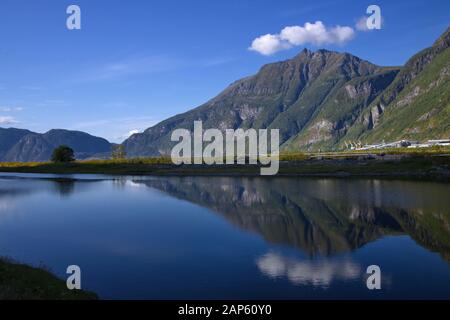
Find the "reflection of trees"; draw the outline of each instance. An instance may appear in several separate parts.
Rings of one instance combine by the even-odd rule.
[[[449,213],[439,211],[448,209],[450,200],[445,195],[449,190],[447,185],[406,182],[359,180],[298,179],[280,178],[272,179],[248,178],[169,177],[135,182],[169,193],[173,196],[193,202],[212,209],[225,217],[234,224],[247,230],[260,234],[269,242],[292,245],[311,255],[326,255],[353,250],[384,235],[402,234],[406,233],[422,245],[448,258],[450,250],[450,220]]]
[[[71,179],[57,178],[59,179],[53,179],[51,180],[53,183],[57,192],[63,197],[67,197],[71,195],[74,191],[75,187],[75,180]]]
[[[128,180],[129,182],[128,177],[124,176],[117,176],[119,177],[115,177],[112,181],[114,187],[118,189],[122,190],[126,187]]]
[[[2,201],[2,197],[9,198],[21,197],[40,192],[50,192],[65,197],[69,196],[75,192],[77,192],[85,190],[95,186],[94,182],[98,182],[98,179],[78,179],[69,177],[49,178],[45,177],[41,178],[20,178],[22,177],[8,178],[2,177],[0,180],[0,201]]]

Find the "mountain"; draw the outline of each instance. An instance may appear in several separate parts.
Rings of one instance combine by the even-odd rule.
[[[84,159],[94,157],[104,158],[109,156],[111,149],[111,144],[105,139],[93,136],[83,132],[58,129],[51,130],[43,134],[36,133],[30,131],[10,128],[10,129],[0,129],[0,161],[17,162],[42,161],[46,161],[50,160],[52,152],[58,145],[67,145],[74,150],[76,159]]]
[[[402,139],[419,140],[444,138],[450,136],[450,27],[436,42],[433,46],[418,53],[409,60],[386,90],[374,100],[372,104],[363,112],[354,126],[350,128],[343,140],[360,140],[370,143],[384,140],[391,141]]]
[[[170,118],[140,133],[133,135],[123,143],[129,156],[152,156],[169,153],[174,143],[170,141],[171,132],[178,127],[193,130],[193,121],[202,120],[204,128],[234,129],[239,128],[267,128],[280,130],[280,141],[283,150],[335,150],[343,147],[345,141],[353,140],[379,141],[386,134],[386,139],[396,139],[400,137],[413,137],[412,133],[417,132],[417,138],[429,138],[450,135],[448,72],[448,57],[449,29],[433,46],[417,54],[403,67],[381,67],[347,53],[341,53],[324,50],[313,52],[306,49],[292,59],[263,66],[257,74],[237,81],[232,84],[216,97],[194,109]],[[431,126],[431,132],[424,130]]]
[[[0,159],[4,158],[3,157],[8,151],[11,148],[22,138],[26,135],[31,134],[32,132],[28,130],[12,128],[0,128]]]
[[[310,141],[318,141],[329,134],[324,132],[330,128],[336,131],[342,130],[356,119],[360,110],[366,106],[391,83],[400,69],[394,68],[383,68],[346,53],[340,53],[323,50],[315,52],[304,50],[291,60],[266,65],[255,75],[235,82],[216,97],[205,104],[193,110],[166,120],[140,134],[135,134],[124,142],[128,156],[153,155],[169,153],[172,145],[170,138],[171,132],[176,128],[192,129],[194,120],[202,120],[204,128],[218,128],[222,130],[230,128],[275,128],[280,129],[281,144],[299,133],[311,129]],[[327,115],[331,120],[324,120]]]

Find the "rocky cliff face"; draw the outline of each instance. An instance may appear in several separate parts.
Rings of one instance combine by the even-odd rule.
[[[363,112],[353,126],[348,130],[346,136],[341,140],[360,140],[366,142],[378,142],[382,140],[391,141],[402,139],[421,140],[437,138],[447,138],[450,134],[450,27],[436,42],[433,46],[418,53],[409,60],[397,75],[394,80],[371,104],[368,109]]]

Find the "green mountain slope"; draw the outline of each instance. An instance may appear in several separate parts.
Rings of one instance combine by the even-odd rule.
[[[341,139],[341,146],[345,140],[360,140],[367,143],[386,141],[393,141],[401,139],[423,140],[437,138],[450,137],[450,27],[435,43],[432,47],[426,49],[412,57],[402,69],[392,83],[370,106],[360,117],[353,127],[349,129],[345,137]]]
[[[354,78],[328,97],[318,112],[316,117],[310,121],[306,127],[297,134],[292,137],[283,145],[283,149],[288,151],[301,150],[328,150],[333,149],[346,134],[349,127],[353,126],[358,118],[368,106],[392,81],[398,70],[394,68],[388,68],[379,74],[372,75]]]

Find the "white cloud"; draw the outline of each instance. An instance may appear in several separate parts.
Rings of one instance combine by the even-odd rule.
[[[337,27],[331,29],[330,34],[332,42],[338,44],[344,44],[349,41],[352,40],[355,34],[353,28],[346,26],[335,26]]]
[[[296,46],[311,44],[316,46],[328,44],[336,44],[341,45],[351,40],[354,36],[354,32],[353,28],[346,26],[336,26],[332,28],[327,28],[321,21],[317,21],[314,23],[305,22],[304,26],[290,26],[283,28],[279,34],[267,34],[259,37],[253,40],[250,50],[258,52],[264,55],[270,55],[279,51]]]
[[[21,107],[0,107],[0,112],[18,112],[23,111],[23,108]]]
[[[38,86],[35,86],[26,85],[19,87],[24,90],[35,91],[39,91],[43,90],[43,88]]]
[[[366,16],[361,16],[357,21],[355,25],[355,29],[359,31],[365,32],[372,31],[377,30],[375,29],[369,29],[367,26],[367,21],[368,17]],[[385,25],[384,24],[384,19],[385,18],[381,17],[381,26]]]
[[[264,55],[270,55],[281,50],[290,48],[292,46],[288,42],[282,41],[278,35],[267,34],[257,38],[253,40],[251,47],[249,49],[260,53]]]
[[[367,17],[365,16],[363,16],[359,18],[355,25],[356,30],[361,31],[369,31],[368,27],[367,26]]]
[[[126,136],[127,138],[133,135],[134,134],[136,134],[141,132],[141,130],[135,129],[130,131],[129,131]]]
[[[6,125],[17,124],[18,122],[15,118],[8,116],[0,116],[0,125]]]
[[[209,58],[201,61],[199,64],[203,67],[210,67],[219,66],[233,61],[236,59],[229,57],[212,57],[214,58]]]
[[[93,70],[91,70],[79,80],[86,81],[111,80],[142,74],[149,74],[173,70],[179,67],[183,64],[180,60],[172,57],[160,55],[156,55],[152,56],[135,56],[105,64]]]
[[[62,100],[52,99],[46,99],[38,103],[36,103],[36,106],[42,108],[54,108],[69,107],[70,105],[70,103]]]
[[[120,143],[132,136],[133,134],[137,134],[143,132],[143,130],[135,129],[133,129],[122,135],[113,139],[110,139],[114,142],[118,142]],[[146,127],[142,128],[144,129],[148,128]]]

